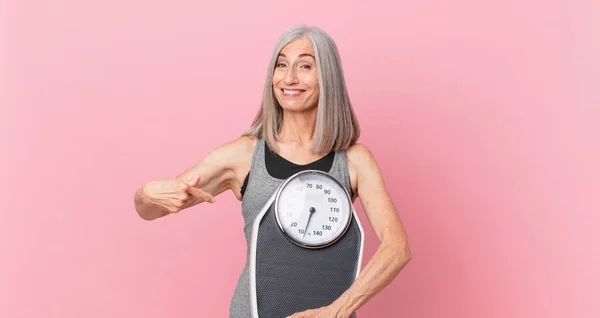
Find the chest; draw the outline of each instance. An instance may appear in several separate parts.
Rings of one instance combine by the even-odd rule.
[[[275,155],[291,163],[298,165],[307,165],[311,163],[315,162],[324,157],[327,156],[327,153],[321,153],[319,154],[311,152],[307,150],[304,150],[287,147],[281,147],[280,151]]]

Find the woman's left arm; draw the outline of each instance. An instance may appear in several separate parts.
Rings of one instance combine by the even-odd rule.
[[[381,243],[371,259],[360,273],[356,280],[347,291],[330,306],[340,313],[339,317],[348,317],[351,313],[356,311],[391,282],[412,258],[404,227],[387,190],[381,171],[372,153],[364,145],[357,144],[347,151],[349,163],[356,171],[356,181],[357,193],[369,222]]]
[[[356,175],[357,193],[370,224],[381,243],[371,259],[348,290],[341,295],[338,299],[328,306],[295,314],[291,317],[328,317],[345,318],[358,309],[390,283],[412,258],[408,244],[407,237],[402,222],[387,191],[382,174],[376,161],[372,154],[365,146],[358,144],[347,150],[348,161],[351,169],[356,169]]]

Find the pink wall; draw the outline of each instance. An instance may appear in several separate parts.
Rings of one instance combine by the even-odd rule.
[[[360,311],[362,317],[600,317],[599,270],[598,226],[599,150],[600,6],[591,2],[568,5],[552,1],[366,1],[356,5],[345,1],[268,2],[264,1],[129,1],[11,1],[0,4],[0,99],[1,184],[0,195],[0,317],[227,317],[230,296],[244,263],[245,246],[239,204],[230,193],[217,198],[218,205],[196,207],[178,215],[151,222],[142,221],[133,210],[132,195],[136,188],[149,179],[171,177],[192,165],[210,149],[241,134],[256,111],[271,50],[281,31],[301,21],[322,27],[336,39],[341,52],[350,91],[364,131],[362,141],[377,155],[392,195],[408,230],[414,259],[398,278]],[[372,231],[367,227],[367,260],[378,245]],[[357,202],[365,226],[369,226]]]

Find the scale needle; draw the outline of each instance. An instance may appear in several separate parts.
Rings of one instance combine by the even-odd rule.
[[[314,207],[310,207],[309,209],[310,215],[309,213],[309,217],[307,221],[303,235],[303,239],[305,237],[306,233],[310,220],[312,216],[315,211],[315,208]]]

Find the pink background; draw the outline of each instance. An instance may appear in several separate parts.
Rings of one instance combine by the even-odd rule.
[[[565,1],[362,1],[358,4],[345,1],[208,1],[128,1],[2,1],[0,5],[0,147],[0,212],[0,317],[227,317],[231,294],[244,263],[245,248],[239,202],[229,193],[217,198],[218,204],[195,207],[180,214],[151,222],[142,221],[133,209],[132,193],[148,179],[171,177],[194,164],[210,149],[236,137],[248,126],[257,108],[272,47],[283,30],[299,22],[320,26],[334,37],[340,49],[350,93],[363,128],[362,143],[367,144],[379,160],[391,193],[407,229],[414,258],[397,279],[358,312],[364,317],[600,317],[598,224],[599,152],[600,5]],[[357,201],[356,205],[367,231],[366,260],[372,255],[378,243]]]

